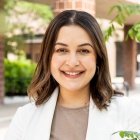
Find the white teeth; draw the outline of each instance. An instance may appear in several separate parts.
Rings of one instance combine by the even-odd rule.
[[[72,75],[76,75],[80,73],[81,72],[64,72],[67,74]]]

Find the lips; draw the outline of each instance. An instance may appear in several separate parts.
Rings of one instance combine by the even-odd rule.
[[[85,72],[83,71],[62,71],[63,75],[69,78],[75,79],[73,78],[78,78]]]
[[[72,75],[76,75],[82,72],[64,72],[65,74]]]

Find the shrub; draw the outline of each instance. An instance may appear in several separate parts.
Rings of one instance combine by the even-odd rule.
[[[31,61],[24,58],[20,58],[16,61],[10,61],[7,59],[4,60],[5,66],[5,91],[6,95],[10,96],[15,95],[26,95],[26,91],[28,86],[29,85],[36,66],[36,64],[35,63],[31,63]]]

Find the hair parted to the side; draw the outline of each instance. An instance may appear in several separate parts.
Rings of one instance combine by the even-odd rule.
[[[58,84],[52,76],[51,73],[50,68],[50,64],[52,56],[54,49],[54,45],[56,41],[58,34],[59,31],[62,26],[77,25],[83,28],[89,35],[90,36],[94,46],[97,56],[97,65],[99,68],[98,74],[95,74],[91,81],[90,82],[90,90],[92,98],[97,107],[101,110],[102,108],[107,109],[107,102],[109,102],[112,96],[118,94],[122,94],[114,91],[112,87],[110,75],[109,71],[108,58],[105,44],[103,36],[100,28],[95,18],[86,12],[73,10],[67,10],[62,12],[53,19],[49,25],[46,31],[42,44],[40,52],[39,60],[37,66],[31,83],[27,91],[29,97],[34,99],[37,106],[38,106],[46,102],[49,98],[54,90],[58,85]]]

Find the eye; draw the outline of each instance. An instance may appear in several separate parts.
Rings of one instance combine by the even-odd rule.
[[[67,52],[67,50],[62,48],[58,49],[57,48],[56,52],[63,53],[63,52]]]
[[[81,53],[89,53],[90,51],[86,49],[83,49],[78,51]]]

